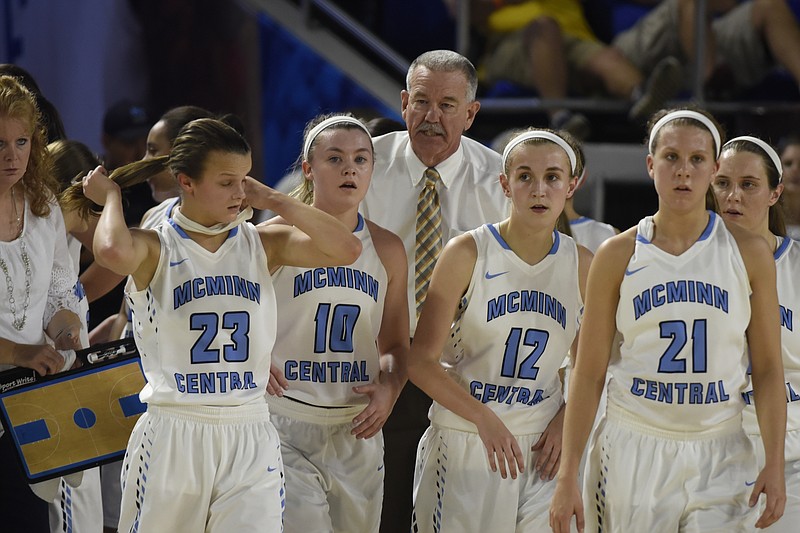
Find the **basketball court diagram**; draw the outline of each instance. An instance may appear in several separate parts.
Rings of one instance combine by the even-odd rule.
[[[20,454],[25,472],[30,480],[37,481],[47,479],[121,458],[124,453],[131,432],[140,415],[147,407],[139,401],[138,395],[144,386],[145,381],[138,358],[132,358],[62,378],[47,381],[0,395],[0,406],[7,428],[12,428],[15,444]]]

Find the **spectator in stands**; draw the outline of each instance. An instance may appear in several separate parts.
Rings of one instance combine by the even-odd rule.
[[[564,99],[571,93],[586,95],[601,91],[613,97],[631,102],[629,116],[631,120],[642,121],[677,93],[680,87],[680,70],[675,60],[665,60],[647,81],[640,71],[615,49],[604,44],[593,33],[586,19],[579,0],[510,0],[491,11],[475,10],[473,18],[479,28],[485,28],[488,41],[483,73],[488,83],[504,80],[535,90],[545,99]],[[565,108],[547,109],[551,128],[565,130],[584,140],[589,134],[588,120],[581,114],[571,112]],[[451,5],[455,0],[444,0]]]
[[[786,217],[787,235],[795,239],[800,239],[800,135],[796,134],[786,137],[779,145],[779,152],[783,168],[783,176],[784,192],[782,196],[784,200],[783,205]]]
[[[718,90],[720,96],[733,97],[758,84],[777,66],[783,66],[796,82],[800,82],[800,27],[786,0],[750,0],[740,3],[733,0],[708,0],[705,22],[707,27],[705,32],[703,77],[710,90]],[[695,0],[664,0],[631,28],[614,38],[613,46],[642,72],[650,72],[660,60],[668,56],[675,56],[684,64],[690,64],[694,59],[696,48],[694,41],[694,22],[696,18]]]
[[[401,111],[408,130],[390,133],[374,138],[375,164],[371,186],[361,206],[362,215],[398,235],[403,241],[408,259],[409,277],[408,289],[410,328],[413,335],[432,267],[442,248],[451,238],[485,223],[497,222],[507,217],[509,206],[496,180],[501,172],[500,154],[462,135],[472,124],[481,104],[476,100],[477,74],[473,66],[466,58],[452,51],[438,50],[424,53],[414,60],[408,70],[405,89],[401,93]],[[408,532],[410,528],[412,489],[416,446],[428,425],[427,412],[432,400],[408,382],[384,428],[385,444],[385,489],[381,532]],[[418,207],[428,208],[418,214]]]

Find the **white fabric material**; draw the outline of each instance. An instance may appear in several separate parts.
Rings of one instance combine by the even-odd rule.
[[[87,533],[102,533],[103,527],[99,466],[83,472],[82,481],[78,486],[74,486],[62,477],[57,497],[49,505],[51,532],[56,533],[68,533],[72,532]]]
[[[359,217],[359,226],[354,233],[362,242],[362,253],[354,263],[345,267],[315,268],[280,267],[273,275],[278,311],[277,337],[272,353],[273,363],[281,369],[290,383],[286,396],[312,405],[325,406],[365,406],[368,402],[367,396],[353,392],[352,387],[378,382],[380,370],[380,356],[376,341],[381,328],[388,277],[376,250],[367,224]]]
[[[657,428],[674,431],[699,431],[740,415],[744,402],[741,394],[746,387],[748,362],[745,346],[745,332],[750,320],[750,288],[747,273],[736,242],[719,216],[709,211],[709,222],[698,240],[680,256],[671,255],[650,243],[654,230],[653,217],[647,217],[639,223],[634,251],[621,284],[616,317],[617,330],[623,335],[619,361],[610,365],[611,380],[608,389],[608,404],[621,407]]]
[[[573,239],[579,244],[587,248],[594,254],[601,244],[607,239],[616,235],[616,231],[613,226],[587,217],[579,217],[578,219],[570,221],[570,229]]]
[[[180,198],[169,198],[151,209],[143,216],[139,227],[142,229],[153,229],[160,224],[167,221],[170,217],[174,209],[180,202]],[[126,323],[120,338],[133,338],[133,328],[132,313],[128,304],[127,300],[123,300],[123,308],[126,313]],[[126,283],[126,291],[129,291],[133,280],[129,277]]]
[[[303,149],[303,157],[304,161],[308,161],[309,153],[311,146],[318,135],[327,128],[334,125],[345,124],[350,124],[359,127],[365,132],[368,137],[371,137],[370,132],[362,122],[356,118],[342,115],[343,116],[334,116],[324,120],[312,128],[306,137]]]
[[[119,531],[127,532],[236,533],[281,532],[284,500],[283,469],[277,432],[269,420],[269,409],[263,401],[238,407],[168,407],[148,406],[148,411],[140,417],[132,433],[123,463],[123,492]]]
[[[570,163],[571,176],[575,175],[577,157],[572,147],[562,138],[556,134],[545,131],[530,131],[521,134],[511,140],[506,146],[503,152],[501,161],[504,172],[509,155],[515,147],[527,141],[535,139],[544,139],[553,142],[562,148],[568,156]]]
[[[759,138],[751,136],[740,136],[732,139],[723,145],[723,148],[728,145],[737,141],[746,141],[755,144],[765,152],[772,162],[779,175],[779,182],[782,182],[783,166],[779,156],[771,146]]]
[[[467,533],[512,532],[522,533],[550,531],[548,512],[556,481],[544,481],[532,470],[537,455],[530,447],[538,441],[540,434],[517,435],[526,468],[525,472],[519,473],[516,480],[509,477],[502,479],[499,472],[491,472],[484,446],[478,434],[443,428],[434,424],[426,430],[419,444],[414,479],[414,507],[412,517],[412,531],[422,533]]]
[[[498,181],[501,173],[500,155],[489,148],[469,138],[462,137],[461,145],[454,155],[435,167],[441,177],[443,186],[439,187],[442,216],[443,245],[452,238],[486,223],[499,222],[509,215],[509,204]],[[361,211],[364,217],[397,234],[403,241],[405,247],[409,272],[414,273],[416,229],[416,208],[420,191],[424,187],[423,177],[426,167],[413,152],[407,131],[390,133],[373,139],[375,150],[375,165],[371,185],[361,205]],[[408,294],[410,330],[413,337],[416,326],[415,282],[413,275],[409,277]]]
[[[789,430],[785,442],[787,459],[785,464],[786,500],[784,514],[778,521],[762,531],[772,533],[796,533],[800,522],[800,430]],[[757,463],[759,471],[764,466],[765,458],[763,443],[760,437],[750,435],[751,441],[756,453]],[[762,494],[757,507],[759,517],[766,507],[766,498]]]
[[[653,150],[654,142],[657,137],[659,130],[668,123],[675,119],[686,118],[696,120],[704,125],[712,135],[715,145],[715,154],[718,159],[721,148],[721,141],[720,134],[718,130],[711,120],[704,115],[698,112],[689,110],[679,110],[668,113],[660,119],[655,124],[651,129],[648,145],[649,153],[653,155]]]
[[[798,284],[798,273],[800,273],[800,244],[790,239],[780,238],[776,253],[777,287],[778,297],[781,310],[781,348],[787,404],[787,431],[800,431],[800,323],[794,320],[794,314],[800,311],[800,284]],[[753,398],[752,385],[749,384],[746,394],[746,404],[743,416],[745,432],[751,435],[760,435]],[[787,461],[800,460],[800,449],[791,450],[787,447],[785,451]]]
[[[269,378],[270,354],[275,339],[276,319],[275,298],[265,252],[255,227],[247,222],[232,230],[224,243],[213,253],[203,248],[170,221],[156,227],[161,243],[161,254],[154,277],[147,288],[126,294],[134,316],[134,338],[140,353],[147,383],[140,395],[141,402],[158,404],[239,405],[263,398]]]
[[[0,242],[0,255],[6,263],[13,285],[17,317],[22,318],[26,278],[24,265],[22,261],[20,240],[24,240],[31,267],[31,282],[29,306],[26,311],[27,320],[22,330],[16,330],[11,323],[12,313],[5,279],[0,271],[0,316],[5,317],[0,322],[0,337],[24,344],[46,344],[47,340],[44,330],[55,311],[64,308],[80,314],[80,304],[74,292],[77,276],[72,266],[65,236],[65,228],[62,213],[57,204],[51,203],[49,217],[38,217],[31,214],[26,197],[23,232],[20,237],[10,242]],[[0,372],[13,366],[0,364]]]
[[[349,532],[378,533],[383,497],[383,437],[381,432],[369,439],[356,439],[350,432],[354,426],[352,422],[341,424],[312,423],[303,421],[294,416],[285,416],[272,413],[272,420],[280,436],[286,483],[285,533],[298,533],[315,532],[324,533]],[[338,409],[308,408],[314,411],[335,411]],[[305,407],[295,402],[298,409]]]
[[[550,253],[535,265],[529,265],[517,256],[502,239],[495,225],[485,225],[470,232],[477,248],[477,258],[469,285],[463,297],[442,357],[449,374],[475,397],[496,413],[513,434],[542,433],[563,403],[562,388],[558,373],[578,330],[583,305],[578,284],[578,259],[576,243],[568,236],[554,232],[554,240]],[[431,421],[443,426],[474,430],[474,426],[464,420],[466,426],[459,424],[448,410],[434,401],[430,411]]]
[[[176,223],[184,229],[189,231],[206,235],[217,235],[228,232],[248,220],[253,217],[253,211],[251,207],[247,207],[238,213],[237,217],[234,221],[227,223],[219,223],[212,226],[205,226],[185,216],[181,211],[180,206],[173,210],[173,217]]]
[[[636,416],[610,406],[608,412],[593,436],[584,480],[583,497],[587,532],[620,533],[655,531],[679,531],[683,533],[728,533],[753,531],[757,514],[747,503],[757,474],[753,449],[740,426],[741,419],[737,416],[709,430],[691,435],[654,430],[649,424],[642,424]]]

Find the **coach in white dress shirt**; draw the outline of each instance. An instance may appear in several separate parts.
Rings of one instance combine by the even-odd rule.
[[[426,170],[435,169],[438,174],[436,189],[441,211],[441,247],[452,237],[486,223],[498,222],[508,215],[508,204],[498,183],[501,168],[500,155],[488,147],[463,136],[472,124],[481,105],[476,99],[477,75],[474,67],[466,58],[452,51],[438,50],[424,53],[411,63],[406,80],[406,89],[401,92],[402,114],[408,131],[394,132],[374,138],[375,164],[371,186],[361,206],[362,214],[379,225],[399,235],[404,243],[409,263],[408,301],[412,337],[417,322],[415,281],[417,225],[417,209],[426,181]],[[385,427],[385,490],[381,533],[408,532],[410,528],[411,498],[416,447],[420,437],[428,425],[427,412],[431,402],[420,390],[408,382]]]

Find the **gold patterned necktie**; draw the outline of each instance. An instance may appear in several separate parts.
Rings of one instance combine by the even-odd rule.
[[[427,168],[424,174],[424,185],[418,197],[416,224],[415,273],[415,293],[417,316],[425,298],[433,269],[442,248],[441,208],[436,185],[441,179],[435,168]]]

